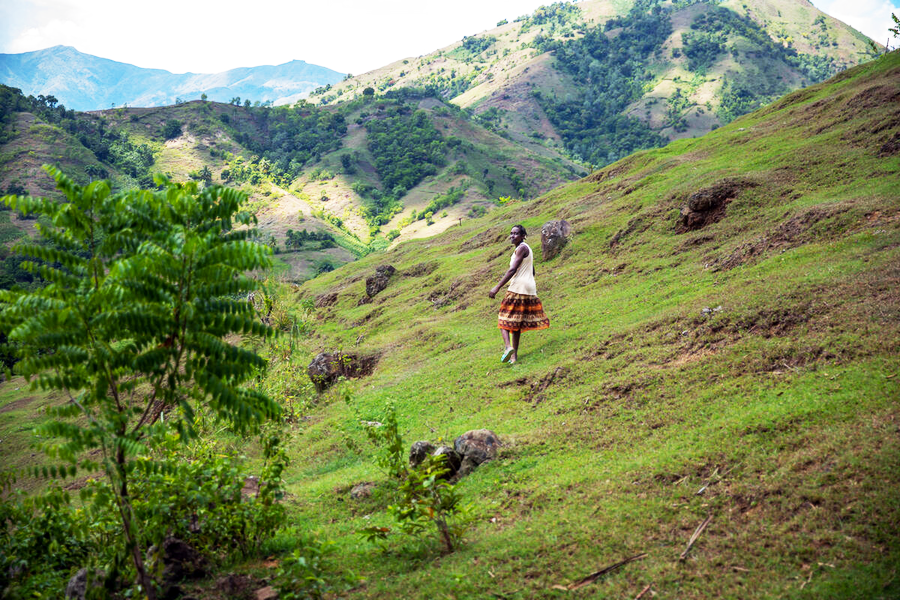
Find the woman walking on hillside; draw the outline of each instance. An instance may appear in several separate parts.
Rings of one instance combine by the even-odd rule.
[[[502,286],[509,282],[508,290],[501,303],[498,320],[504,342],[506,347],[501,357],[501,362],[516,363],[521,331],[547,329],[550,325],[549,320],[543,310],[541,302],[537,296],[534,276],[533,253],[531,249],[524,241],[527,234],[523,225],[514,225],[511,230],[509,239],[515,250],[512,255],[509,268],[497,285],[490,290],[489,297],[493,299]]]

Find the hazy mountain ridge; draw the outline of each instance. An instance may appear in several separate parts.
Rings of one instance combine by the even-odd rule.
[[[159,69],[148,69],[82,53],[69,46],[57,46],[43,50],[19,54],[0,54],[0,82],[23,90],[26,95],[52,95],[69,108],[82,111],[104,109],[113,106],[157,106],[174,104],[177,98],[185,100],[197,99],[205,92],[212,101],[229,102],[233,97],[277,104],[291,103],[319,86],[342,81],[344,74],[299,60],[273,66],[242,67],[214,74],[175,74]]]

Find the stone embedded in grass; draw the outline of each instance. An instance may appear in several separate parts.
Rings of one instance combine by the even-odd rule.
[[[371,482],[363,482],[354,486],[350,491],[350,497],[355,500],[370,497],[375,486],[375,484]]]
[[[378,355],[365,356],[352,354],[346,354],[339,351],[332,353],[321,353],[314,358],[309,365],[307,371],[308,375],[315,386],[318,392],[322,392],[337,381],[338,377],[357,378],[371,374],[378,361]]]
[[[366,293],[370,298],[373,297],[387,287],[389,280],[396,270],[392,265],[381,265],[376,268],[375,275],[371,276],[366,279]]]
[[[553,258],[558,255],[568,242],[571,234],[571,225],[565,220],[551,221],[544,224],[541,229],[541,234],[542,256],[543,260],[548,260]]]
[[[500,447],[502,443],[499,437],[492,431],[485,429],[467,431],[454,441],[454,448],[463,458],[464,463],[467,459],[476,466],[496,458]]]
[[[436,457],[445,456],[444,465],[448,470],[443,477],[446,478],[450,478],[456,475],[460,469],[462,461],[462,457],[452,448],[448,446],[442,446],[433,452],[432,456]]]
[[[90,588],[95,591],[104,589],[104,581],[107,575],[104,571],[96,569],[89,576],[89,572],[87,568],[83,568],[70,578],[66,588],[65,595],[66,600],[84,600],[88,595],[88,584],[90,584]]]
[[[180,597],[182,592],[177,583],[188,579],[203,578],[207,573],[207,562],[204,556],[187,543],[177,538],[170,536],[165,538],[160,549],[155,545],[149,548],[144,562],[155,572],[161,572],[161,580],[163,591],[162,596],[168,598]],[[160,570],[157,561],[161,561],[162,565]]]
[[[720,220],[725,216],[725,207],[744,189],[759,185],[753,181],[742,179],[723,179],[709,187],[697,191],[689,196],[686,206],[682,207],[678,232],[682,233],[688,231],[696,230]]]
[[[315,305],[318,308],[322,308],[329,307],[333,305],[337,302],[338,297],[338,293],[329,293],[320,295],[316,298]]]
[[[427,441],[416,441],[411,447],[409,458],[409,465],[414,468],[420,465],[426,458],[434,452],[435,446]]]

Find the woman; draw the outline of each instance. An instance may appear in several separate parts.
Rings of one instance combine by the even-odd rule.
[[[525,228],[521,224],[512,227],[509,239],[515,250],[512,255],[509,268],[497,285],[490,290],[489,297],[493,298],[504,284],[510,283],[507,293],[501,303],[499,314],[499,325],[506,348],[501,357],[501,362],[508,362],[513,365],[516,361],[521,332],[527,330],[538,330],[548,328],[550,324],[536,293],[532,250],[524,241],[527,235]]]

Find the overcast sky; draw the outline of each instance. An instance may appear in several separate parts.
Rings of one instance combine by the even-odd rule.
[[[496,25],[503,18],[511,20],[553,0],[455,0],[449,3],[432,0],[307,0],[274,2],[270,0],[155,0],[147,3],[116,0],[0,0],[0,53],[19,53],[60,45],[73,46],[82,52],[147,68],[160,68],[175,72],[214,73],[237,67],[282,63],[298,59],[346,73],[358,74],[406,57],[421,55]],[[887,40],[891,11],[900,15],[900,0],[814,0],[815,6],[883,43]]]

